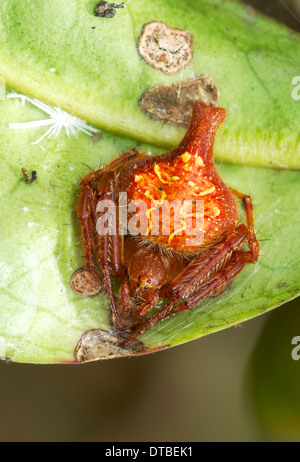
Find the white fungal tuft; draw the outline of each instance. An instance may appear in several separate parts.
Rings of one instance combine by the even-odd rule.
[[[49,118],[44,120],[21,123],[10,123],[9,126],[12,129],[26,129],[50,126],[50,128],[36,141],[31,144],[35,145],[40,143],[44,138],[57,137],[63,128],[69,138],[71,136],[77,137],[78,133],[82,132],[90,136],[99,132],[99,130],[88,125],[85,121],[70,114],[58,107],[53,107],[41,102],[41,101],[27,97],[27,96],[12,92],[7,95],[7,99],[13,99],[15,98],[20,99],[23,105],[28,102],[41,110],[50,116]]]

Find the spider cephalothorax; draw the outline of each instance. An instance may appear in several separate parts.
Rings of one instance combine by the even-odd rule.
[[[131,335],[124,343],[130,342],[151,325],[176,313],[193,308],[204,298],[221,293],[238,274],[247,263],[255,263],[259,256],[259,246],[255,235],[252,199],[228,187],[222,180],[216,170],[213,157],[213,146],[217,129],[227,115],[223,108],[208,107],[202,103],[195,103],[192,120],[186,135],[178,147],[171,152],[157,156],[149,156],[134,150],[127,151],[102,169],[88,174],[81,181],[77,210],[80,219],[85,253],[85,266],[108,294],[111,300],[113,325],[118,329],[130,331]],[[246,216],[246,224],[239,223],[239,210],[236,199],[242,200]],[[112,288],[113,277],[120,281],[120,297],[116,296]],[[162,299],[168,300],[153,316],[149,315],[152,308]],[[123,214],[116,213],[112,219],[108,211],[111,205],[114,212],[122,210]],[[249,250],[242,250],[247,240]]]

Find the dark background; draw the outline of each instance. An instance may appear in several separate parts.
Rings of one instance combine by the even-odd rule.
[[[263,328],[272,313],[257,318],[242,325],[157,354],[139,358],[112,360],[80,366],[42,366],[0,363],[0,441],[79,441],[130,442],[141,441],[153,442],[214,441],[260,441],[299,438],[294,435],[273,433],[264,423],[254,404],[253,398],[249,392],[249,366],[255,346]],[[271,1],[253,0],[246,2],[300,32],[300,0]],[[276,310],[280,314],[284,311],[287,317],[300,307],[300,303],[296,300]],[[274,400],[274,410],[279,409]]]

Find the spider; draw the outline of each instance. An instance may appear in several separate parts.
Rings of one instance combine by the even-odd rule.
[[[177,313],[190,310],[206,297],[220,295],[247,264],[255,264],[259,257],[259,244],[255,234],[253,203],[251,197],[228,187],[222,180],[217,172],[213,157],[213,148],[216,132],[226,116],[226,111],[219,107],[209,107],[200,102],[195,102],[193,114],[187,133],[177,148],[170,152],[155,156],[143,154],[134,149],[127,151],[101,169],[89,173],[80,181],[77,211],[80,220],[85,258],[85,267],[109,296],[112,310],[112,324],[119,331],[128,333],[123,345],[128,344],[157,322]],[[120,232],[120,215],[116,214],[115,222],[106,220],[106,232],[100,232],[99,220],[103,219],[108,209],[108,204],[115,205],[115,210],[125,209],[126,232]],[[172,209],[167,220],[161,212],[165,204],[175,204],[183,205],[187,201],[190,205],[190,216],[182,214],[183,207]],[[146,228],[134,213],[141,203],[146,204]],[[237,200],[242,201],[245,212],[245,224],[239,221],[239,209]],[[126,193],[126,203],[120,203],[121,193]],[[136,225],[132,232],[129,223],[133,218]],[[115,281],[119,282],[119,296],[114,288]],[[154,224],[153,211],[158,211]],[[152,308],[159,307],[154,315]],[[186,227],[189,216],[190,228]],[[99,207],[100,202],[107,207]],[[203,206],[198,209],[197,202]],[[202,234],[197,227],[202,228]]]

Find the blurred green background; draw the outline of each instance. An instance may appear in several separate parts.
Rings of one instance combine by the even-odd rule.
[[[140,358],[119,359],[78,366],[41,366],[0,363],[0,406],[1,412],[0,441],[90,441],[125,442],[146,441],[150,442],[219,441],[300,441],[300,361],[292,360],[292,338],[300,335],[300,297],[267,315],[261,316],[242,325],[160,353]],[[300,31],[300,0],[250,0],[245,2],[295,29]],[[299,236],[293,236],[296,243]]]

